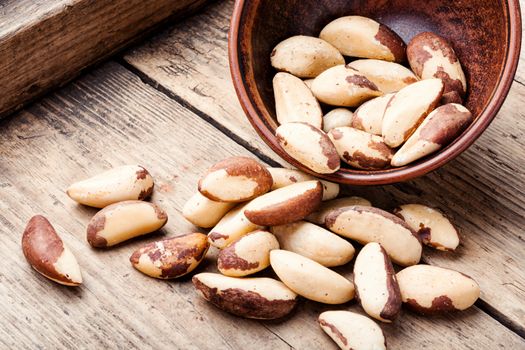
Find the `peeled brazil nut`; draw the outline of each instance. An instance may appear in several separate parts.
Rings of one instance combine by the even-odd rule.
[[[138,165],[126,165],[117,167],[85,180],[72,184],[67,190],[67,195],[78,203],[98,208],[102,208],[108,205],[118,202],[128,200],[143,200],[150,196],[153,190],[154,183],[152,177],[146,169]]]
[[[322,124],[322,111],[320,106],[309,87],[300,79],[290,74],[281,72],[276,74],[273,80],[273,86],[275,101],[277,121],[281,124],[292,122],[304,122],[320,129]]]
[[[270,261],[273,269],[279,278],[285,285],[296,293],[308,299],[327,304],[341,304],[351,300],[354,296],[354,287],[353,283],[337,273],[310,259],[295,253],[283,250],[272,250],[270,253]]]
[[[362,248],[357,257],[354,266],[354,282],[359,300],[361,305],[367,314],[374,318],[384,322],[390,322],[396,318],[400,311],[402,302],[398,283],[397,282],[396,275],[389,257],[379,243],[372,242],[367,244]]]
[[[396,216],[380,209],[372,207],[360,206],[354,206],[350,207],[344,207],[329,213],[325,220],[327,228],[334,232],[363,244],[374,242],[380,243],[394,263],[403,266],[408,266],[417,264],[421,258],[422,246],[416,232],[411,229],[405,222]]]
[[[271,231],[277,238],[283,250],[291,251],[317,262],[325,267],[341,266],[351,261],[354,255],[355,250],[351,243],[323,228],[304,221],[299,221],[293,223],[272,227]]]
[[[314,79],[311,89],[314,95],[319,101],[329,105],[348,107],[355,107],[372,98],[383,94],[376,85],[355,69],[343,65],[339,65],[328,69]]]
[[[326,114],[323,118],[323,131],[328,132],[332,129],[338,127],[347,126],[351,126],[352,122],[353,114],[349,109],[343,108],[335,108]]]
[[[339,51],[329,43],[319,38],[301,35],[297,35],[289,38],[279,43],[273,50],[271,54],[271,65],[278,70],[290,73],[297,77],[304,78],[314,78],[326,69],[336,65],[344,64],[345,60]]]
[[[337,48],[342,54],[346,56],[377,59],[387,61],[404,62],[406,59],[406,45],[400,37],[388,27],[369,18],[358,16],[346,16],[334,20],[324,27],[320,34],[320,38],[328,42]]]
[[[424,32],[417,35],[412,39],[407,48],[407,54],[410,65],[412,69],[417,75],[423,79],[438,78],[442,80],[444,84],[444,89],[443,98],[447,104],[449,102],[461,103],[467,91],[467,82],[460,62],[450,43],[445,39],[434,33]]]
[[[227,202],[221,202],[213,201],[204,196],[200,192],[196,192],[185,204],[182,210],[183,216],[194,225],[205,228],[209,228],[215,226],[225,214],[235,206],[235,203]]]
[[[377,169],[382,169],[389,166],[394,153],[392,149],[385,144],[382,137],[349,127],[340,127],[331,130],[328,135],[335,147],[341,159],[353,167],[360,169],[366,169],[370,170]]]
[[[394,94],[386,94],[366,102],[359,107],[355,112],[353,116],[351,126],[356,129],[362,130],[372,134],[382,136],[382,126],[384,113],[389,102],[393,98]]]
[[[191,233],[188,234],[150,243],[138,249],[131,255],[130,260],[133,267],[139,271],[151,277],[162,279],[169,279],[181,277],[194,270],[200,263],[203,259],[209,247],[206,235],[201,233]]]
[[[248,233],[258,229],[264,228],[255,224],[248,220],[244,214],[244,210],[248,204],[242,204],[231,210],[212,228],[208,234],[208,239],[210,244],[220,249],[227,247],[230,244]]]
[[[373,59],[364,59],[360,60],[355,60],[348,64],[348,66],[357,70],[364,75],[380,89],[384,93],[389,93],[396,92],[409,85],[418,81],[418,77],[409,69],[397,63]]]
[[[235,277],[243,277],[261,271],[270,265],[269,258],[270,251],[274,249],[279,249],[279,244],[275,236],[269,232],[262,230],[256,230],[242,237],[227,247],[220,251],[217,262],[218,270],[225,275]]]
[[[430,79],[417,82],[406,87],[394,95],[388,104],[383,118],[382,133],[385,143],[391,147],[397,147],[406,141],[427,115],[435,109],[441,98],[443,90],[443,82],[439,79]]]
[[[276,131],[276,137],[282,149],[290,156],[316,173],[327,174],[336,172],[340,167],[340,161],[336,149],[326,134],[322,131],[306,123],[298,122],[291,122],[279,126]]]
[[[44,217],[40,215],[36,215],[31,218],[26,227],[22,239],[22,249],[25,257],[29,264],[38,272],[45,277],[60,284],[70,286],[79,286],[82,282],[82,278],[80,268],[74,255],[62,241],[49,221]]]
[[[225,159],[213,165],[201,178],[198,184],[198,188],[201,193],[208,198],[215,201],[230,202],[242,202],[250,200],[269,191],[272,185],[272,177],[265,167],[257,161],[248,157],[237,156]]]
[[[323,201],[330,200],[337,197],[339,193],[340,188],[339,184],[319,179],[313,176],[307,174],[301,171],[293,169],[281,168],[267,168],[273,178],[273,182],[271,190],[274,190],[300,182],[315,180],[319,180],[323,187]]]
[[[361,206],[371,206],[371,202],[361,197],[353,196],[349,197],[346,197],[335,199],[321,203],[321,204],[317,210],[306,217],[305,219],[310,222],[320,225],[325,225],[325,219],[328,214],[333,211],[345,207],[358,205]]]
[[[415,231],[416,231],[424,244],[439,250],[452,251],[456,249],[460,242],[457,230],[447,217],[439,210],[419,204],[408,204],[400,206],[393,212],[402,219]]]
[[[321,327],[342,350],[386,350],[386,341],[383,333],[381,329],[374,321],[367,317],[350,311],[327,311],[320,314],[318,321]]]
[[[168,217],[164,210],[152,203],[141,201],[123,201],[106,207],[93,216],[88,225],[87,230],[87,239],[91,246],[98,248],[103,248],[112,246],[138,236],[144,235],[158,230],[166,224]]]
[[[275,319],[283,317],[290,313],[297,303],[297,295],[282,283],[276,280],[269,278],[238,278],[225,276],[214,273],[201,273],[194,276],[192,280],[195,287],[202,295],[205,299],[224,311],[246,318],[261,319]]]
[[[268,193],[251,201],[244,209],[244,215],[253,223],[257,225],[268,226],[280,225],[297,221],[302,219],[317,209],[321,202],[323,190],[320,181],[306,181],[284,187]]]
[[[458,104],[448,104],[437,108],[431,113],[427,117],[406,142],[395,154],[392,159],[391,166],[403,166],[437,151],[454,140],[473,120],[471,112],[463,106]]]
[[[438,314],[458,310],[464,310],[472,306],[479,297],[480,293],[480,289],[477,283],[473,279],[468,276],[456,271],[439,267],[427,265],[416,265],[404,269],[396,274],[401,293],[402,300],[408,307],[417,312],[424,314]]]

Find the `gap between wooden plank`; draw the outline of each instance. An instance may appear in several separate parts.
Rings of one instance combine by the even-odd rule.
[[[281,166],[281,164],[269,157],[237,135],[232,131],[220,123],[207,113],[201,110],[159,83],[154,80],[122,58],[120,58],[116,61],[134,74],[142,81],[165,95],[179,103],[204,120],[209,123],[238,144],[242,146],[252,153],[260,159],[272,166]],[[502,313],[480,298],[475,304],[478,308],[494,319],[508,329],[525,339],[525,330],[518,325]],[[292,347],[288,342],[281,338],[284,342]],[[427,263],[423,258],[422,263]],[[524,84],[516,80],[517,83]]]

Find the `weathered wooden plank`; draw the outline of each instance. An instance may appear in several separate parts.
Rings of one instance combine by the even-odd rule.
[[[426,203],[441,208],[452,215],[463,234],[463,244],[456,254],[446,254],[429,251],[425,252],[425,260],[431,263],[456,268],[475,277],[482,286],[482,299],[500,320],[525,337],[525,272],[521,267],[525,262],[522,228],[525,223],[525,200],[523,184],[525,180],[525,154],[522,150],[525,146],[525,121],[521,104],[525,97],[525,86],[515,83],[503,108],[496,120],[476,144],[455,161],[431,175],[407,183],[384,187],[348,190],[363,194],[384,208],[390,209],[398,203],[413,201]],[[136,71],[175,98],[184,100],[205,114],[213,117],[215,121],[265,154],[273,156],[268,147],[260,140],[247,121],[236,98],[230,78],[227,59],[227,27],[232,5],[229,1],[211,6],[207,11],[165,31],[147,43],[131,50],[123,58]]]
[[[152,200],[165,207],[170,217],[164,233],[174,235],[194,230],[180,215],[183,202],[196,190],[196,179],[212,162],[230,155],[249,154],[246,150],[163,94],[141,82],[138,78],[115,63],[109,63],[18,114],[0,123],[0,228],[3,238],[0,242],[0,255],[4,258],[0,275],[0,312],[3,318],[0,324],[0,348],[104,348],[249,349],[336,349],[315,323],[318,313],[330,307],[304,301],[290,318],[276,322],[260,322],[240,319],[221,312],[205,302],[194,292],[189,278],[173,282],[153,280],[133,270],[128,261],[130,253],[143,243],[159,237],[137,240],[106,251],[92,250],[85,240],[85,226],[95,210],[74,204],[63,191],[71,182],[112,166],[130,163],[139,163],[150,169],[158,184]],[[436,319],[425,319],[406,312],[395,326],[384,326],[391,348],[515,348],[525,347],[525,341],[474,306],[470,311]],[[76,290],[61,287],[42,278],[25,263],[20,247],[20,237],[28,217],[43,212],[54,224],[66,242],[76,254],[83,269],[85,284]],[[201,270],[215,270],[215,263],[209,258]],[[343,267],[341,271],[348,275],[351,267]],[[343,305],[342,308],[358,309],[355,305]]]
[[[176,14],[182,16],[201,6],[207,0],[122,1],[60,0],[43,1],[24,0],[20,1],[3,1],[0,7],[0,64],[2,93],[0,97],[0,116],[8,113],[22,104],[65,82],[89,65],[114,53],[159,23]]]

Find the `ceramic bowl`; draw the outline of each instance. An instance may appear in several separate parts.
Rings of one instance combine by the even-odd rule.
[[[521,40],[521,16],[518,0],[428,0],[424,1],[408,0],[288,0],[284,1],[266,0],[236,0],[232,18],[229,39],[229,55],[232,78],[241,104],[249,120],[262,139],[281,157],[296,167],[307,172],[312,172],[286,154],[280,147],[275,136],[276,123],[272,79],[276,72],[270,63],[270,53],[277,43],[293,35],[304,35],[317,36],[322,28],[333,19],[349,15],[365,16],[387,25],[400,35],[407,44],[418,32],[429,31],[440,34],[451,42],[463,66],[468,82],[466,105],[473,113],[475,120],[454,142],[436,153],[403,167],[372,171],[366,171],[344,168],[333,174],[317,176],[340,183],[358,185],[390,184],[415,178],[437,169],[456,157],[470,146],[486,129],[497,114],[507,95],[513,80],[519,59]]]

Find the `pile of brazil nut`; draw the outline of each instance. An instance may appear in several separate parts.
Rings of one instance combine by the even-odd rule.
[[[417,204],[404,204],[391,213],[375,207],[366,199],[358,197],[339,197],[339,185],[319,179],[296,170],[281,168],[268,168],[254,159],[246,157],[232,157],[214,164],[198,181],[198,189],[182,208],[182,215],[197,227],[210,229],[208,235],[196,232],[172,237],[146,244],[132,253],[130,259],[131,265],[140,272],[157,279],[175,279],[196,270],[211,246],[219,250],[217,257],[217,273],[203,272],[195,274],[192,279],[195,289],[208,301],[220,309],[241,317],[267,320],[281,318],[291,313],[302,297],[316,302],[334,305],[347,303],[356,297],[368,317],[341,308],[321,313],[318,320],[320,327],[343,349],[386,349],[386,340],[377,322],[391,322],[399,315],[402,305],[424,315],[467,309],[479,298],[480,290],[476,282],[468,276],[453,270],[419,263],[424,245],[439,250],[454,251],[459,243],[458,231],[440,210]],[[158,206],[145,200],[152,194],[154,184],[152,176],[144,167],[132,165],[116,168],[70,186],[66,193],[78,203],[103,209],[94,215],[86,227],[86,240],[93,248],[106,249],[130,239],[159,230],[167,222],[167,213]],[[64,244],[52,225],[43,216],[37,215],[30,220],[23,234],[22,245],[24,254],[31,266],[45,277],[64,285],[77,286],[82,283],[81,271],[74,255]],[[330,268],[346,265],[350,271],[353,262],[353,280],[348,279]],[[363,246],[355,258],[356,250],[353,244]],[[264,273],[250,276],[266,269]]]
[[[322,174],[334,173],[341,168],[341,160],[353,169],[375,170],[404,166],[433,153],[455,140],[473,120],[471,112],[462,105],[467,93],[467,82],[461,65],[450,43],[435,33],[426,32],[416,35],[407,46],[399,36],[386,26],[371,19],[359,16],[348,16],[336,19],[325,26],[318,37],[297,35],[280,42],[271,52],[271,64],[278,72],[273,79],[276,115],[279,126],[276,131],[276,136],[282,149],[291,157],[313,171]]]

